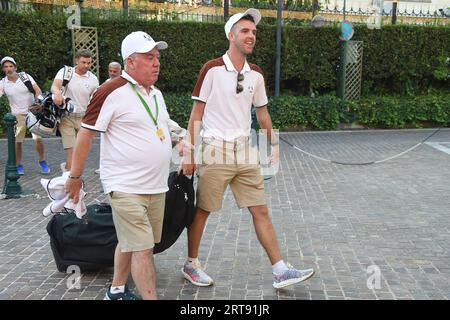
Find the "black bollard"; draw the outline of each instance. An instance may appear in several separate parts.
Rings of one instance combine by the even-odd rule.
[[[15,143],[14,127],[16,123],[16,117],[10,113],[6,113],[3,119],[5,122],[7,132],[8,144],[8,158],[6,167],[5,172],[5,182],[3,192],[6,196],[6,198],[20,198],[22,191],[21,187],[17,181],[20,177],[18,173],[16,164]]]

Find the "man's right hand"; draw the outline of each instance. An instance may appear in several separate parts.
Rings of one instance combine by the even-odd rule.
[[[59,94],[53,94],[52,101],[53,99],[53,103],[59,106],[62,106],[64,102],[64,100],[62,94],[58,93]]]
[[[73,179],[69,178],[66,180],[65,187],[65,192],[69,194],[69,198],[72,199],[75,204],[78,203],[80,191],[82,187],[82,179]]]

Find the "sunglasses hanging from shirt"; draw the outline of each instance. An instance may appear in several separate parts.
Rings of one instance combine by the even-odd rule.
[[[244,89],[243,85],[238,82],[240,82],[244,80],[244,75],[240,73],[238,73],[237,78],[236,94],[237,94],[241,93]]]
[[[156,128],[156,136],[160,139],[161,143],[165,138],[163,129],[159,127],[157,121],[159,114],[159,108],[157,100],[156,95],[153,96],[155,105],[156,112],[156,116],[153,116],[153,114],[150,109],[147,103],[141,95],[137,90],[134,84],[132,84],[132,86],[140,100],[149,115],[153,122]]]

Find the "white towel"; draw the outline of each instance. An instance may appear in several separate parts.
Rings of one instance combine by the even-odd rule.
[[[170,134],[172,142],[173,141],[177,142],[181,139],[185,137],[187,132],[186,129],[180,127],[176,122],[171,119],[169,119],[168,123],[168,127]]]
[[[73,201],[65,191],[65,183],[70,173],[71,172],[64,172],[62,176],[50,179],[41,179],[41,183],[42,187],[46,190],[48,196],[52,202],[44,208],[43,213],[45,217],[55,213],[67,212],[67,210],[71,210],[75,211],[77,218],[81,219],[86,212],[86,206],[84,202],[84,198],[86,194],[83,189],[80,189],[79,196],[79,200],[76,205]]]

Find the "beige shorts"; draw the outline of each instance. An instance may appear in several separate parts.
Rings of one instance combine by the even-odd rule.
[[[59,126],[59,130],[61,135],[64,149],[74,148],[76,140],[76,136],[81,126],[81,121],[85,113],[79,113],[77,114],[72,114],[66,115],[61,118]]]
[[[131,194],[122,192],[113,191],[108,196],[112,209],[113,219],[120,246],[122,252],[128,252],[141,251],[154,248],[155,243],[159,243],[161,239],[164,215],[165,201],[165,193],[148,195]]]
[[[15,141],[19,143],[23,142],[26,135],[27,130],[26,121],[26,114],[15,114],[16,119],[17,123],[16,122],[15,137]],[[41,136],[32,133],[32,136],[34,140],[41,139]]]
[[[222,208],[223,195],[228,185],[230,186],[238,206],[242,208],[262,205],[266,204],[264,189],[264,181],[262,176],[258,158],[258,152],[256,148],[250,147],[248,143],[236,148],[231,148],[203,143],[201,152],[202,158],[197,160],[199,178],[197,188],[197,207],[209,212],[218,211]]]

